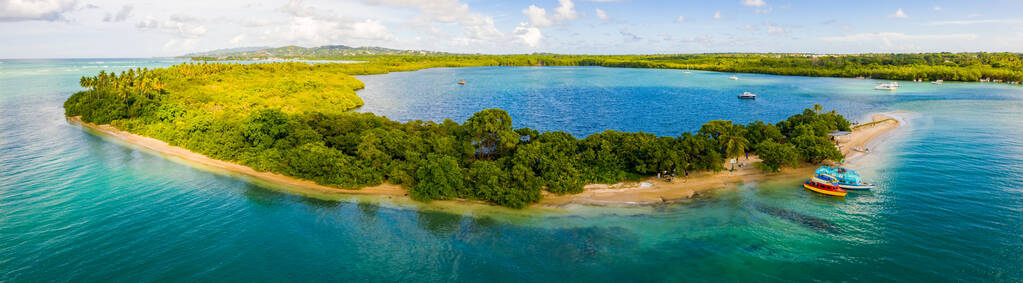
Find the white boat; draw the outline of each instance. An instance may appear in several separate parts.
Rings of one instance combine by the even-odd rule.
[[[936,80],[932,82],[932,84],[936,84],[939,85],[943,84],[943,80],[939,79],[940,80]]]
[[[738,77],[733,75],[733,76],[730,77],[731,80],[736,80],[740,79]]]
[[[737,97],[740,99],[756,99],[756,94],[754,94],[750,92],[745,92]]]
[[[891,83],[883,83],[875,87],[875,90],[887,90],[892,91],[896,90],[899,86],[897,82],[893,82]]]

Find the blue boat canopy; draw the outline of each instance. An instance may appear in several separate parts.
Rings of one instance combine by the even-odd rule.
[[[862,184],[861,178],[855,171],[841,167],[823,166],[815,170],[816,175],[825,174],[835,177],[840,183],[851,184]]]

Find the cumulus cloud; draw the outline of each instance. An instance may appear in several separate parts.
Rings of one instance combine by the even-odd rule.
[[[555,18],[559,20],[570,20],[578,18],[578,13],[574,9],[574,3],[570,0],[558,0],[559,6],[555,8],[556,13]]]
[[[458,0],[366,0],[367,3],[388,5],[392,6],[412,8],[419,10],[422,13],[412,21],[418,22],[417,26],[428,26],[434,23],[457,23],[462,27],[465,37],[461,41],[475,41],[490,40],[505,37],[504,33],[500,32],[494,25],[493,18],[476,13],[470,11],[468,4],[462,3]]]
[[[889,14],[889,18],[898,18],[902,19],[909,18],[909,17],[900,7],[896,12],[890,15]]]
[[[152,17],[149,17],[136,23],[137,28],[145,30],[156,30],[166,34],[172,35],[181,38],[195,39],[204,36],[208,31],[206,27],[202,23],[202,19],[180,14],[170,16],[167,20],[160,21]]]
[[[681,23],[685,21],[685,17],[681,15],[679,16],[675,19],[676,24],[677,23]]]
[[[742,0],[742,2],[741,3],[746,6],[757,7],[762,7],[767,5],[767,3],[763,0]]]
[[[606,12],[601,9],[596,9],[595,12],[597,17],[602,20],[606,20],[610,18],[609,17],[606,13]]]
[[[303,6],[301,0],[292,0],[277,10],[291,17],[282,25],[273,25],[271,31],[265,32],[263,36],[296,44],[333,44],[340,40],[348,41],[359,40],[382,41],[395,39],[394,35],[389,31],[387,27],[378,20],[368,19],[357,21],[338,16],[331,13],[311,6]],[[268,22],[249,22],[256,27]]]
[[[102,21],[109,22],[120,22],[125,21],[129,16],[130,18],[133,8],[134,7],[130,4],[122,6],[122,8],[115,14],[107,13]]]
[[[713,18],[716,19],[721,19],[722,17],[722,15],[720,11],[716,11],[713,15]]]
[[[535,5],[531,5],[521,12],[526,15],[531,25],[535,27],[546,27],[562,23],[563,21],[576,19],[579,17],[578,12],[574,10],[574,3],[570,0],[559,0],[559,6],[554,9],[555,13],[549,17],[546,10]],[[597,9],[597,15],[602,19],[606,19],[607,15],[604,11]]]
[[[530,47],[536,47],[543,37],[540,28],[554,26],[569,20],[577,19],[579,16],[578,12],[574,9],[574,3],[570,0],[559,0],[559,6],[555,8],[553,15],[548,15],[547,10],[534,5],[532,5],[521,11],[528,19],[529,23],[522,23],[514,29],[512,34],[516,40],[521,42]],[[610,18],[602,9],[596,9],[596,14],[599,19],[606,20]]]
[[[513,32],[513,33],[519,40],[525,44],[530,47],[534,47],[538,46],[543,36],[539,28],[523,22],[518,25]]]
[[[0,2],[0,22],[9,21],[30,21],[34,20],[49,21],[55,21],[64,19],[63,14],[74,9],[77,3],[75,0],[5,0]]]
[[[936,11],[941,11],[942,9],[942,7],[937,5],[933,7],[933,10]]]
[[[530,5],[530,6],[521,12],[526,15],[529,22],[532,26],[537,27],[544,27],[551,26],[553,23],[547,16],[546,10],[538,7],[534,5]]]

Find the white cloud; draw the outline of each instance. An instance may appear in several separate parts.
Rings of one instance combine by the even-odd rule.
[[[961,20],[939,21],[933,21],[928,24],[931,25],[962,25],[985,24],[1005,24],[1012,25],[1023,24],[1023,20],[1019,19],[988,19],[986,20]]]
[[[261,27],[280,24],[279,23],[268,19],[262,18],[246,18],[240,22],[240,26],[241,25],[245,27]]]
[[[162,47],[164,51],[181,53],[189,51],[194,50],[199,40],[192,38],[188,38],[186,39],[172,39],[165,43]]]
[[[978,38],[975,34],[915,34],[917,35],[892,32],[880,32],[876,33],[861,33],[841,36],[823,37],[819,39],[826,41],[851,42],[868,41],[875,41],[880,40],[884,41],[899,40],[970,40]]]
[[[889,18],[898,18],[902,19],[909,18],[909,16],[900,8],[893,14],[889,15]]]
[[[527,9],[522,10],[522,13],[526,15],[531,25],[535,27],[545,27],[550,26],[554,23],[547,17],[546,10],[538,7],[534,5],[530,5]]]
[[[606,12],[601,9],[596,9],[595,12],[597,17],[602,20],[606,20],[610,18],[609,17],[606,13]]]
[[[384,40],[391,40],[395,38],[383,24],[378,20],[368,19],[363,21],[352,23],[350,27],[350,32],[347,32],[348,36],[361,39]]]
[[[681,15],[679,16],[675,19],[676,24],[677,23],[681,23],[685,21],[685,17]]]
[[[30,21],[34,20],[51,21],[55,21],[63,19],[63,14],[74,9],[77,3],[77,0],[4,0],[0,2],[0,22],[11,21]]]
[[[937,5],[933,7],[933,10],[936,11],[941,11],[942,9],[942,7]]]
[[[768,34],[777,35],[783,35],[788,33],[787,29],[783,27],[773,23],[769,21],[765,21],[764,24],[766,28]]]
[[[742,4],[746,6],[758,7],[762,7],[767,5],[767,3],[763,0],[742,0]]]
[[[713,16],[714,19],[721,19],[722,17],[722,15],[720,11],[716,11]]]
[[[233,45],[237,45],[245,40],[246,38],[247,37],[245,33],[241,33],[231,38],[229,42]]]
[[[522,11],[529,21],[528,23],[521,23],[513,30],[512,35],[513,39],[524,43],[530,47],[534,47],[538,46],[543,37],[540,28],[554,26],[562,23],[567,20],[577,19],[579,17],[578,12],[574,10],[574,3],[570,0],[559,0],[559,6],[554,9],[554,15],[548,15],[546,10],[535,5],[531,5]],[[603,20],[609,19],[609,17],[602,9],[596,9],[596,13],[597,17]],[[492,31],[499,33],[496,28]],[[497,35],[491,39],[497,39]],[[491,19],[491,27],[493,25]]]
[[[558,0],[559,6],[555,8],[556,13],[555,18],[559,20],[570,20],[578,18],[578,13],[574,9],[574,3],[570,0]]]
[[[167,20],[159,21],[150,16],[134,25],[140,29],[147,30],[145,29],[157,30],[161,32],[181,38],[198,38],[204,36],[208,31],[206,27],[200,23],[204,22],[200,19],[186,15],[178,14],[170,16]]]
[[[470,11],[468,4],[462,3],[458,0],[366,0],[367,3],[376,4],[381,4],[393,6],[414,8],[422,12],[413,22],[417,22],[416,26],[424,26],[428,27],[434,23],[458,23],[462,28],[466,38],[460,39],[464,42],[471,42],[501,38],[505,36],[494,25],[493,18],[476,13]]]
[[[530,47],[536,47],[539,43],[542,38],[542,34],[539,28],[523,22],[518,25],[512,33],[521,41]]]
[[[476,15],[468,18],[460,22],[463,24],[463,31],[468,38],[474,40],[496,40],[505,37],[504,33],[503,33],[496,28],[493,20],[491,17],[487,17]]]
[[[158,27],[159,26],[159,22],[153,18],[152,17],[148,17],[138,22],[137,22],[135,26],[140,29],[154,29]]]
[[[129,16],[130,18],[133,8],[134,7],[130,4],[122,6],[122,8],[115,14],[107,13],[102,21],[109,22],[120,22],[125,21]]]
[[[263,34],[267,37],[274,38],[294,44],[313,44],[318,45],[335,44],[339,41],[351,42],[360,40],[379,41],[394,40],[395,36],[379,20],[371,19],[356,21],[334,15],[328,11],[323,13],[319,12],[324,10],[309,6],[304,8],[300,0],[293,0],[278,10],[291,16],[285,27],[273,26],[273,31]],[[260,22],[255,22],[251,24],[263,24]]]

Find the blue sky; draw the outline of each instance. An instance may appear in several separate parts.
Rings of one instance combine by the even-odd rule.
[[[589,0],[537,0],[493,1],[465,0],[375,0],[330,1],[322,0],[218,1],[0,0],[0,58],[136,57],[169,56],[221,48],[294,45],[313,46],[332,44],[475,53],[522,53],[543,52],[589,54],[757,52],[860,53],[869,52],[994,51],[1023,51],[1023,1],[808,1],[752,0],[699,1]]]

